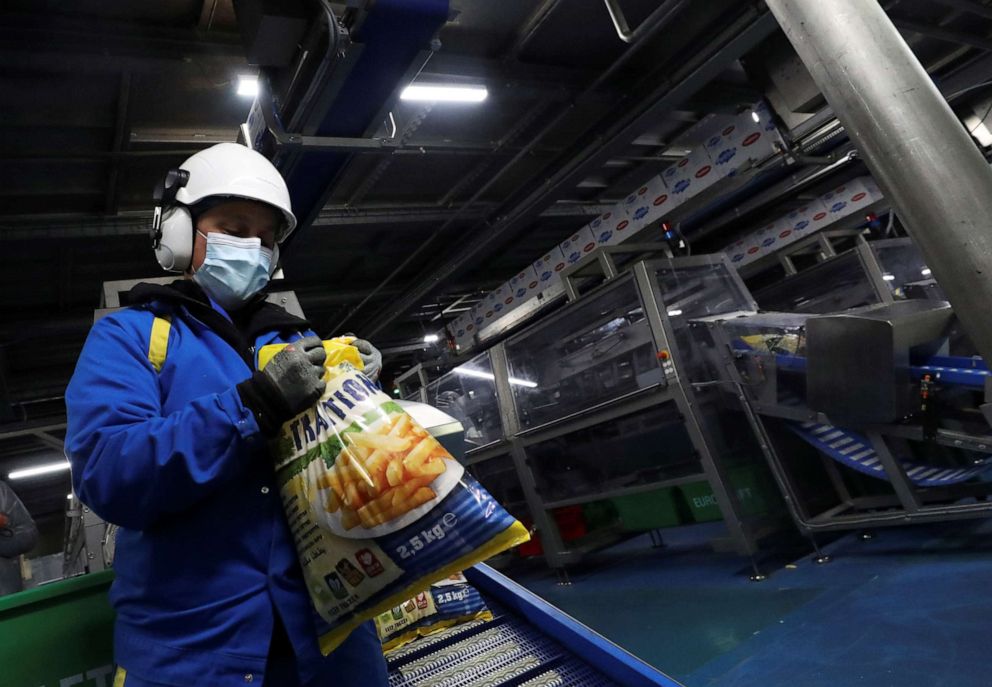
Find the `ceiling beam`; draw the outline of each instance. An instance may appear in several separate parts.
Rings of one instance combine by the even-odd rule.
[[[992,19],[992,7],[973,0],[937,0],[938,3],[950,8],[985,18]]]
[[[213,31],[208,33],[194,29],[169,28],[131,21],[62,16],[48,12],[0,12],[0,48],[50,49],[56,48],[62,53],[94,54],[114,57],[137,56],[153,56],[176,57],[206,55],[243,56],[243,48],[238,33]]]
[[[890,15],[891,21],[901,30],[910,32],[940,40],[992,52],[992,40],[978,35],[931,25],[900,17]]]
[[[123,150],[124,138],[127,128],[128,112],[130,99],[131,79],[130,72],[125,71],[121,74],[118,95],[117,108],[115,120],[115,133],[111,149],[111,153],[119,153]],[[118,193],[119,157],[115,157],[111,160],[104,205],[104,210],[107,215],[115,215],[118,208]]]

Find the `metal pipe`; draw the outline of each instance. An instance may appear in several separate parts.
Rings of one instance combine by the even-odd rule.
[[[992,169],[884,11],[874,0],[766,0],[769,7],[859,151],[949,299],[982,356],[992,361],[992,319],[988,315],[992,292]]]
[[[613,25],[620,39],[628,44],[636,42],[644,35],[653,31],[656,23],[667,23],[667,19],[671,16],[673,9],[664,4],[658,7],[635,29],[631,30],[618,0],[604,0]]]
[[[509,60],[516,60],[554,13],[563,0],[545,0],[534,11],[527,20],[507,54]]]

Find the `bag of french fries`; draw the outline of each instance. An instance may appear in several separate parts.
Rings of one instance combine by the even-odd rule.
[[[420,637],[425,637],[453,626],[476,621],[491,621],[494,617],[481,595],[465,578],[460,572],[431,585],[429,589],[376,616],[375,625],[385,652],[393,651]]]
[[[285,424],[273,445],[277,481],[311,598],[320,619],[317,629],[322,653],[330,653],[356,626],[410,600],[436,582],[529,539],[526,529],[500,506],[429,433],[418,424],[361,372],[362,362],[347,338],[325,341],[327,389],[318,404]],[[270,344],[259,351],[260,370],[283,346]]]

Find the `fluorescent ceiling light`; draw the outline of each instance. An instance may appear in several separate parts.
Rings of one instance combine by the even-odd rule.
[[[476,103],[486,100],[488,92],[486,87],[474,86],[458,86],[434,84],[411,84],[402,91],[400,96],[401,100]]]
[[[895,276],[891,274],[883,274],[882,276],[883,280],[887,281],[891,281],[895,280]]]
[[[241,96],[254,97],[258,94],[258,77],[255,75],[239,75],[238,78],[237,94]]]
[[[760,118],[757,112],[752,110],[751,114],[753,121],[757,123],[760,122]]]
[[[537,388],[538,384],[532,381],[509,377],[508,380],[511,385],[515,385],[522,386],[526,388]]]
[[[670,317],[674,317],[682,315],[683,310],[679,309],[675,309],[667,311],[667,315]]]
[[[439,336],[435,334],[429,334],[425,335],[423,339],[424,343],[435,343],[439,340]]]
[[[68,461],[46,464],[14,471],[8,474],[8,479],[13,480],[28,478],[46,474],[64,471],[69,469],[70,465]]]
[[[929,268],[923,268],[921,271],[921,275],[924,276],[930,276],[931,274],[931,269]]]
[[[495,379],[494,374],[478,370],[459,367],[452,370],[457,374],[470,377],[491,380]],[[522,386],[528,388],[535,388],[539,385],[532,381],[509,377],[508,381],[512,385]]]

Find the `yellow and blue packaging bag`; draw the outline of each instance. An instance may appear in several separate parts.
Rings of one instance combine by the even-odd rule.
[[[286,423],[273,443],[277,481],[308,589],[320,620],[317,629],[322,653],[330,653],[354,628],[426,591],[432,584],[528,539],[527,530],[501,507],[434,438],[361,372],[361,359],[346,337],[324,342],[328,355],[325,365],[326,391],[316,405]],[[271,344],[258,352],[260,370],[284,346]]]
[[[493,615],[480,594],[464,577],[460,572],[434,584],[426,591],[375,617],[375,623],[384,651],[388,652],[398,648],[420,637],[427,636],[449,627],[478,620],[488,621],[493,619]]]

